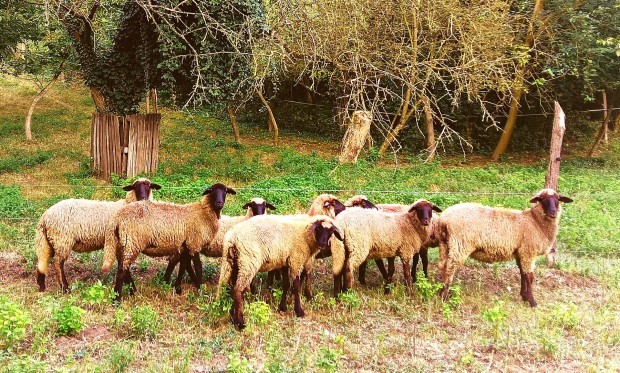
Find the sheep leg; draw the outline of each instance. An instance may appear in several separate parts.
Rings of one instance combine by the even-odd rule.
[[[522,298],[523,301],[528,301],[527,294],[528,296],[527,286],[528,288],[526,274],[523,270],[520,259],[517,256],[516,261],[517,265],[519,269],[520,275],[520,284],[521,282],[520,294]]]
[[[46,290],[45,281],[46,275],[38,270],[38,267],[36,271],[37,279],[36,277],[37,284],[39,287],[39,292],[43,292]]]
[[[386,269],[384,264],[383,259],[374,259],[375,263],[381,274],[384,279],[385,279],[388,277],[388,273]],[[389,262],[389,259],[388,260]]]
[[[180,266],[177,278],[174,285],[176,295],[180,295],[182,293],[181,282],[182,282],[182,278],[187,270],[187,266],[191,267],[191,264],[189,254],[187,250],[186,249],[181,252],[180,265]]]
[[[313,297],[311,287],[312,281],[311,276],[311,272],[308,271],[304,269],[302,272],[300,280],[304,285],[304,290],[303,288],[304,295],[307,301],[311,301]]]
[[[402,258],[401,256],[401,260],[403,265],[403,269],[405,285],[410,292],[411,289],[412,280],[411,275],[411,271],[410,260],[407,258]]]
[[[297,317],[302,317],[306,316],[301,305],[300,294],[301,281],[299,275],[296,275],[293,281],[293,290],[295,302],[295,307],[294,305],[295,312]]]
[[[353,279],[353,274],[352,269],[350,263],[348,259],[346,259],[343,270],[343,282],[342,291],[345,292],[349,290],[347,289],[352,289]]]
[[[134,281],[132,277],[130,269],[129,268],[125,271],[124,275],[124,279],[123,283],[128,285],[128,288],[129,294],[133,296],[135,294],[136,286]]]
[[[422,248],[419,254],[422,261],[423,272],[426,279],[427,277],[428,279],[428,248]],[[415,282],[415,278],[413,281]]]
[[[171,276],[176,266],[179,262],[180,260],[180,256],[176,255],[172,255],[169,259],[167,267],[163,278],[166,283],[171,283]]]
[[[365,274],[367,266],[367,261],[364,261],[360,266],[359,268],[358,279],[361,285],[366,285],[365,276]]]
[[[265,285],[268,290],[271,291],[273,286],[275,274],[279,272],[276,270],[272,270],[274,271],[269,271],[265,282]]]
[[[61,260],[59,256],[55,256],[54,259],[55,275],[59,284],[61,288],[64,293],[68,292],[68,288],[66,290],[63,282],[63,267],[64,261]]]
[[[287,294],[289,290],[290,286],[289,276],[288,272],[288,268],[284,267],[281,271],[282,283],[282,295],[278,309],[278,310],[282,312],[286,312],[287,310]]]
[[[337,298],[339,293],[342,291],[342,284],[343,280],[342,277],[342,273],[333,276],[334,284],[334,298]]]
[[[533,288],[534,276],[533,272],[528,272],[527,274],[526,272],[527,288],[527,300],[529,303],[531,307],[536,307],[537,303],[534,298],[533,292]]]
[[[386,295],[390,293],[390,286],[388,286],[392,283],[395,270],[395,257],[390,257],[392,258],[388,258],[388,268],[386,276],[384,278],[384,294],[387,294]]]
[[[242,288],[235,284],[232,296],[233,300],[233,305],[231,310],[232,312],[232,321],[234,325],[241,329],[245,328],[245,325],[243,315],[243,295]]]
[[[60,263],[60,268],[62,279],[62,288],[64,293],[69,293],[70,289],[69,288],[68,282],[66,277],[66,273],[64,269],[65,260],[61,260]]]
[[[203,280],[203,270],[199,252],[198,252],[193,255],[192,260],[194,265],[195,275],[195,281],[194,281],[198,290],[200,290],[201,285]],[[191,266],[188,268],[191,269]],[[189,275],[190,271],[188,271]]]
[[[115,282],[114,290],[116,295],[115,296],[114,300],[117,302],[121,300],[122,296],[122,290],[124,282],[124,275],[123,264],[121,259],[118,259],[118,264]]]
[[[445,270],[443,276],[443,281],[444,285],[441,291],[441,296],[444,301],[448,299],[449,295],[449,288],[453,280],[456,271],[459,265],[452,259],[448,258],[446,263]]]

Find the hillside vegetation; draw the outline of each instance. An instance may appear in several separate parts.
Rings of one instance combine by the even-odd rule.
[[[436,249],[431,249],[430,281],[421,280],[410,295],[402,284],[402,267],[397,263],[397,284],[390,295],[383,295],[380,274],[370,265],[368,286],[358,286],[337,301],[331,299],[332,285],[329,261],[317,263],[315,287],[316,299],[306,304],[307,316],[303,319],[277,312],[276,307],[257,301],[248,306],[249,329],[239,334],[227,320],[229,300],[213,301],[219,267],[217,260],[204,260],[207,283],[200,294],[188,283],[179,297],[162,280],[165,261],[139,257],[136,270],[137,294],[115,307],[111,302],[111,276],[100,279],[101,252],[73,256],[65,268],[73,290],[68,296],[60,293],[51,267],[47,293],[38,293],[34,273],[34,228],[41,213],[61,198],[120,199],[127,180],[114,178],[111,183],[94,178],[89,163],[91,98],[80,85],[59,84],[39,104],[33,118],[33,142],[25,142],[22,122],[37,88],[22,80],[0,76],[0,321],[9,315],[23,322],[0,323],[0,371],[118,371],[201,372],[217,370],[244,371],[358,371],[516,370],[609,371],[620,370],[620,229],[620,138],[613,136],[597,159],[584,158],[586,143],[568,133],[559,190],[576,201],[564,207],[559,236],[559,269],[547,268],[542,257],[536,272],[535,291],[539,306],[533,310],[519,300],[519,273],[514,263],[487,265],[470,261],[459,274],[454,300],[444,304],[434,295]],[[164,109],[161,132],[160,165],[152,180],[163,186],[154,198],[184,203],[198,199],[204,187],[219,181],[239,191],[227,200],[224,214],[241,215],[241,206],[257,195],[276,205],[278,214],[307,211],[309,199],[326,190],[343,199],[362,192],[374,203],[406,203],[425,197],[443,209],[462,200],[522,209],[543,185],[546,167],[545,153],[511,154],[498,163],[488,163],[475,156],[444,156],[427,163],[412,153],[379,160],[375,151],[367,151],[356,165],[337,165],[338,142],[330,136],[322,136],[282,123],[281,147],[272,147],[263,117],[247,116],[240,124],[242,144],[233,141],[229,124],[204,112],[177,112]]]

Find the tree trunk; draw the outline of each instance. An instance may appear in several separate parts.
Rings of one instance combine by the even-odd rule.
[[[505,152],[508,146],[515,127],[517,118],[519,101],[523,93],[524,77],[526,67],[525,63],[517,73],[517,77],[515,81],[509,113],[503,132],[491,157],[492,161],[497,161],[501,155]],[[544,0],[536,0],[528,28],[525,44],[530,50],[534,44],[534,22],[542,12]]]
[[[557,100],[554,104],[554,117],[551,142],[548,169],[545,180],[545,188],[551,188],[557,191],[559,178],[560,169],[561,153],[563,138],[565,131],[565,115]],[[546,258],[548,267],[553,267],[556,265],[557,247],[557,239],[552,245],[551,249]]]
[[[588,154],[589,157],[593,157],[596,150],[602,139],[603,139],[611,117],[611,114],[607,114],[604,119],[602,124],[600,128],[596,139]]]
[[[268,114],[270,129],[273,129],[273,142],[274,146],[278,146],[279,131],[275,117],[271,108],[262,93],[262,87],[258,87],[257,92],[260,99],[266,108],[268,112]]]
[[[341,143],[338,159],[340,163],[356,163],[360,152],[364,146],[368,137],[372,120],[372,113],[365,111],[356,111],[353,114],[349,125]]]
[[[109,109],[107,108],[106,99],[99,89],[99,88],[93,86],[89,86],[90,90],[97,112],[102,113],[100,114],[105,114],[109,113]]]
[[[239,131],[238,124],[236,117],[234,108],[228,105],[227,109],[233,130],[234,138],[236,142],[241,143]]]
[[[604,118],[607,118],[610,114],[608,110],[607,99],[606,93],[604,90],[602,93],[602,98],[603,110]],[[608,133],[609,121],[604,120],[603,122],[604,130],[603,128],[604,134],[604,141],[607,145],[608,141]]]
[[[399,118],[398,124],[393,128],[384,141],[379,149],[379,155],[383,157],[391,144],[397,137],[400,132],[405,129],[408,121],[411,115],[415,110],[415,106],[411,108],[409,107],[411,96],[411,88],[407,87],[399,113],[396,115],[400,117]]]
[[[37,94],[32,103],[28,111],[25,121],[25,135],[27,140],[30,141],[32,140],[31,125],[31,121],[34,110],[37,104],[40,100],[42,98],[58,79],[62,72],[61,70],[64,63],[64,59],[59,65],[58,72],[54,75],[49,83]]]
[[[152,88],[149,90],[149,94],[152,108],[152,113],[158,114],[158,99],[157,90],[156,88]]]
[[[423,109],[425,114],[426,130],[427,134],[426,143],[426,147],[428,154],[427,160],[433,160],[435,156],[436,152],[436,146],[434,130],[433,119],[433,114],[430,102],[427,97],[424,97],[423,101]]]

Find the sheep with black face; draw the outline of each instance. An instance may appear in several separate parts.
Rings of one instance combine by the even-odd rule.
[[[123,206],[136,201],[152,200],[152,190],[159,190],[160,186],[145,178],[140,178],[123,188],[127,193],[125,199],[116,202],[82,199],[69,199],[58,202],[45,211],[39,220],[35,235],[35,248],[38,260],[37,267],[37,283],[41,292],[45,290],[45,282],[50,258],[54,256],[54,262],[58,282],[64,292],[69,292],[69,286],[64,269],[64,264],[72,252],[84,253],[102,249],[104,246],[106,225],[113,215],[119,211]]]
[[[552,189],[542,189],[529,202],[535,205],[525,211],[490,207],[472,203],[463,203],[452,206],[445,211],[439,219],[436,233],[438,237],[440,250],[440,260],[439,265],[444,285],[442,296],[445,300],[448,296],[449,287],[458,268],[462,267],[468,257],[487,263],[501,262],[515,259],[520,272],[521,282],[520,296],[534,308],[537,304],[533,295],[533,273],[536,256],[547,255],[556,239],[562,208],[560,202],[567,203],[573,202],[572,199],[559,194]]]
[[[115,287],[118,299],[120,298],[123,284],[129,273],[129,267],[137,258],[140,253],[155,257],[168,256],[180,253],[181,263],[175,287],[178,294],[181,290],[180,283],[187,266],[191,266],[190,257],[193,261],[197,279],[196,284],[199,288],[202,281],[202,266],[199,253],[211,243],[219,227],[219,219],[227,194],[237,194],[234,190],[218,183],[206,188],[200,201],[184,205],[160,202],[137,202],[126,206],[119,210],[107,226],[102,271],[104,275],[108,272],[116,259],[118,266]]]

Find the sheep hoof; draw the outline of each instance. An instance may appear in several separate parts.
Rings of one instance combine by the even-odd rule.
[[[281,312],[287,312],[287,306],[285,305],[281,305],[283,304],[279,305],[278,310]]]
[[[175,287],[175,294],[177,295],[181,295],[182,293],[182,289],[179,285],[178,287]]]
[[[294,311],[296,312],[296,316],[300,318],[305,317],[305,311],[304,313],[303,309],[301,309]]]
[[[533,300],[530,300],[529,303],[531,308],[537,307],[537,302]]]

